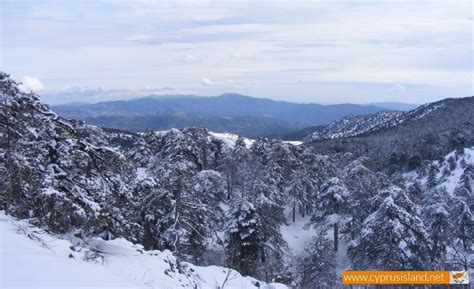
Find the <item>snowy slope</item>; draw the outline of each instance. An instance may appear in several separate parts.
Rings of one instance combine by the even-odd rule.
[[[16,221],[0,212],[0,288],[16,288],[20,287],[41,288],[152,288],[160,289],[177,288],[222,288],[225,282],[225,288],[249,288],[268,288],[282,289],[287,287],[281,284],[267,284],[249,277],[243,277],[236,271],[216,266],[202,267],[183,262],[179,263],[170,251],[144,251],[142,247],[131,243],[123,239],[116,239],[108,242],[98,238],[89,239],[85,242],[76,238],[71,235],[66,238],[61,239],[31,226],[25,221]]]
[[[460,154],[456,153],[456,151],[451,152],[444,157],[442,161],[435,161],[430,164],[437,168],[437,172],[436,176],[437,182],[436,188],[441,189],[445,189],[451,195],[453,195],[456,189],[461,183],[463,174],[469,166],[474,167],[474,147],[470,148],[465,148],[464,153]],[[422,186],[427,184],[428,176],[426,172],[421,173],[417,171],[406,173],[404,176],[407,180],[409,184],[418,180]],[[470,185],[474,187],[474,184]]]
[[[321,130],[314,132],[305,138],[305,141],[314,141],[319,140],[341,138],[355,136],[385,128],[393,127],[405,122],[422,118],[426,116],[434,111],[444,107],[455,100],[453,99],[445,99],[440,101],[422,105],[412,110],[406,112],[398,111],[383,111],[368,115],[349,115],[332,122]]]
[[[70,258],[68,258],[70,251],[69,246],[71,245],[68,241],[56,239],[44,234],[40,234],[43,241],[29,239],[34,237],[33,232],[25,226],[25,223],[14,224],[12,220],[2,214],[0,216],[0,254],[1,258],[0,269],[0,288],[6,288],[26,287],[37,288],[50,288],[55,287],[62,288],[66,288],[72,284],[79,287],[102,288],[114,288],[117,286],[123,286],[129,288],[139,288],[136,283],[107,269],[107,267]]]
[[[331,123],[322,130],[315,132],[306,139],[311,140],[315,140],[330,139],[353,136],[372,131],[380,128],[386,126],[386,124],[403,115],[403,112],[393,111],[384,111],[369,115],[350,115],[337,120]]]

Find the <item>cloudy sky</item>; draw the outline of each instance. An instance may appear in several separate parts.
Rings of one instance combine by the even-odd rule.
[[[302,1],[147,1],[87,0],[79,1],[49,1],[1,0],[1,56],[0,69],[23,81],[25,89],[31,89],[48,96],[44,99],[51,103],[71,101],[95,101],[154,93],[159,94],[182,94],[215,95],[225,92],[234,92],[261,97],[300,102],[336,103],[346,102],[362,103],[391,101],[421,103],[445,98],[473,95],[473,17],[471,1]]]

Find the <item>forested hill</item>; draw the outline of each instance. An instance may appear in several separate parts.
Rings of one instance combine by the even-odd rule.
[[[366,115],[352,115],[346,116],[331,123],[323,128],[317,128],[303,139],[307,141],[315,141],[325,139],[329,139],[340,138],[358,135],[390,126],[391,124],[395,125],[397,124],[392,122],[403,114],[403,112],[397,111],[382,111],[374,114]]]
[[[471,139],[473,127],[467,124],[472,98],[446,101],[444,106],[423,117],[407,121],[384,132],[395,152],[399,149],[395,138],[412,126],[420,133],[438,131],[429,127],[437,116],[442,141],[433,143],[446,145],[432,153],[439,161],[421,160],[417,169],[406,174],[380,171],[378,155],[371,159],[353,147],[354,153],[319,154],[317,145],[295,145],[277,140],[259,139],[251,143],[240,137],[233,142],[227,142],[202,128],[188,128],[126,135],[128,145],[115,147],[113,139],[124,135],[119,131],[105,131],[80,121],[69,121],[58,116],[39,100],[37,95],[20,91],[17,83],[4,73],[0,74],[0,205],[6,214],[45,230],[59,238],[90,245],[90,240],[113,240],[127,248],[140,248],[118,238],[142,245],[146,251],[133,251],[134,256],[146,254],[146,258],[134,258],[136,268],[142,267],[139,260],[154,260],[164,265],[151,270],[167,269],[163,272],[149,272],[154,276],[179,279],[171,284],[188,283],[191,289],[203,283],[202,270],[187,262],[200,266],[218,265],[207,269],[221,280],[229,267],[254,278],[243,278],[255,287],[271,288],[269,283],[277,282],[300,288],[338,288],[340,270],[444,270],[448,263],[450,270],[466,270],[473,267],[474,205],[473,201],[474,167]],[[94,254],[70,252],[79,261],[90,262],[107,258],[107,252],[86,248]],[[449,154],[442,155],[440,151],[456,146]],[[423,141],[416,149],[431,148],[432,142],[422,147]],[[382,137],[374,134],[375,141],[383,141]],[[207,283],[213,279],[212,274],[207,277]],[[171,254],[177,258],[163,258]],[[387,146],[385,153],[393,151]]]
[[[425,105],[411,111],[398,115],[386,122],[376,130],[356,136],[314,141],[309,144],[317,151],[324,154],[333,153],[349,152],[357,156],[367,156],[376,162],[382,168],[393,171],[414,169],[427,160],[435,160],[453,150],[474,145],[474,96],[465,98],[447,99]]]

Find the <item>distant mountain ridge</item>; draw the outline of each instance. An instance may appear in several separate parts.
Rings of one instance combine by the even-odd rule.
[[[367,105],[371,105],[388,109],[389,110],[403,111],[407,111],[412,110],[421,105],[419,104],[410,103],[392,102],[375,102],[373,103],[367,103]]]
[[[197,115],[204,116],[237,117],[248,116],[274,118],[293,123],[312,125],[325,124],[349,114],[368,114],[378,112],[386,109],[376,106],[348,104],[324,105],[310,103],[306,104],[278,101],[262,98],[258,98],[232,93],[227,93],[219,96],[209,97],[182,96],[178,97],[155,96],[119,101],[109,101],[77,106],[63,105],[52,106],[53,110],[63,116],[73,118],[86,118],[102,116],[112,116],[125,115],[129,116],[140,115]]]
[[[128,100],[110,101],[88,104],[58,105],[51,108],[62,117],[84,120],[88,123],[103,127],[127,130],[137,132],[151,130],[164,130],[172,128],[197,127],[204,127],[217,132],[228,132],[253,138],[257,137],[287,134],[297,131],[308,126],[326,124],[349,114],[372,114],[386,109],[375,106],[348,104],[327,105],[294,103],[283,101],[277,101],[231,93],[228,93],[213,97],[201,97],[190,95],[168,96],[156,96],[140,97]]]

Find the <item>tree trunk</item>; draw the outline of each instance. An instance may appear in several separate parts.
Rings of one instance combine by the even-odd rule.
[[[206,142],[203,142],[202,145],[201,150],[202,148],[202,160],[203,168],[201,169],[206,170],[208,167],[208,160],[207,149]]]
[[[338,222],[335,222],[334,225],[334,251],[337,252],[338,250]]]
[[[230,172],[227,172],[227,199],[230,200],[231,198],[232,183],[231,182],[231,176]]]
[[[293,205],[292,215],[293,223],[295,222],[296,214],[296,202],[294,202]]]
[[[176,189],[174,194],[175,194],[176,201],[175,214],[175,228],[174,228],[176,236],[175,237],[175,245],[174,243],[175,250],[177,255],[179,255],[180,247],[180,237],[179,233],[180,229],[180,222],[179,217],[180,219],[181,205],[181,179],[179,179],[177,183]]]

